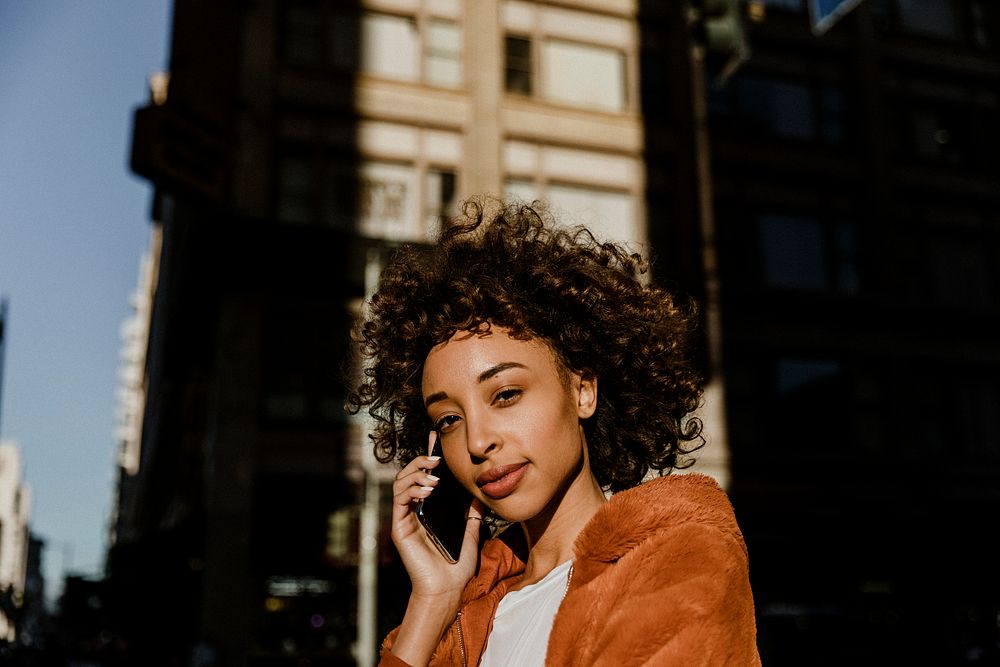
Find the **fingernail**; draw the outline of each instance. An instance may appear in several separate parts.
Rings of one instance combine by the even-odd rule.
[[[430,492],[434,490],[434,487],[430,486],[422,486],[421,485],[420,490]]]
[[[436,482],[439,481],[440,478],[436,476],[428,474],[427,477],[428,479]]]
[[[427,458],[431,461],[437,461],[441,459],[441,457],[439,456],[430,456]]]

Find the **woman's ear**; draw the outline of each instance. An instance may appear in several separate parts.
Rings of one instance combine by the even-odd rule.
[[[591,417],[595,413],[597,404],[597,378],[593,374],[587,373],[583,373],[575,376],[577,404],[577,410],[579,418],[584,419]]]

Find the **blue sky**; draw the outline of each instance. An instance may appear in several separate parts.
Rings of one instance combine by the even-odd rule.
[[[150,186],[127,168],[132,109],[146,101],[148,74],[167,68],[170,7],[169,0],[115,0],[52,2],[5,0],[0,3],[0,293],[8,298],[9,306],[0,425],[0,437],[19,442],[33,496],[32,529],[47,541],[45,568],[50,594],[59,591],[63,569],[97,575],[103,568],[106,528],[114,480],[116,394],[121,321],[128,315],[128,298],[137,283],[139,259],[149,240]]]

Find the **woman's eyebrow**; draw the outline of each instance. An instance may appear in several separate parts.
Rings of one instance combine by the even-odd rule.
[[[511,368],[528,368],[524,365],[516,362],[502,362],[482,372],[477,379],[480,384],[502,372]]]
[[[502,362],[482,372],[477,378],[477,383],[482,383],[504,371],[513,368],[520,368],[527,369],[527,366],[516,362]],[[447,393],[442,391],[429,395],[425,400],[425,408],[434,403],[448,398]]]
[[[447,393],[442,391],[443,392],[437,392],[428,396],[425,400],[425,408],[436,402],[447,399],[448,397]]]

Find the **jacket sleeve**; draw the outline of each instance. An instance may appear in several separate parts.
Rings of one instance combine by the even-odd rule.
[[[553,627],[547,658],[547,665],[583,664],[592,665],[677,667],[730,665],[742,667],[759,665],[752,596],[749,585],[747,555],[741,536],[701,522],[685,522],[665,530],[612,563],[580,563],[582,584],[568,592]]]
[[[446,632],[431,658],[428,667],[449,667],[456,664],[455,656],[460,655],[460,650],[458,646],[459,636],[458,638],[457,622],[453,622]],[[386,636],[381,646],[379,667],[411,667],[408,663],[393,654],[391,650],[399,630],[398,626]]]
[[[381,658],[379,663],[379,667],[411,667],[409,664],[397,657],[389,651],[387,650],[382,652]]]

